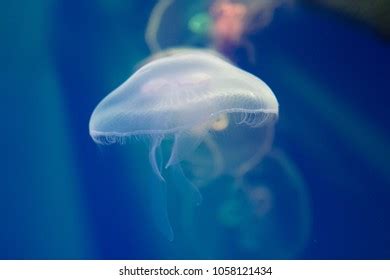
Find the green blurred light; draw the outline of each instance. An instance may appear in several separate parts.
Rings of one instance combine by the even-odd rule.
[[[241,203],[237,200],[235,199],[231,199],[233,200],[228,200],[223,203],[220,208],[218,214],[219,220],[224,226],[229,227],[235,227],[239,226],[243,219],[242,207]]]
[[[210,17],[207,13],[201,12],[203,13],[198,13],[193,16],[189,21],[188,23],[188,27],[193,33],[201,35],[207,34],[211,24],[211,20]]]

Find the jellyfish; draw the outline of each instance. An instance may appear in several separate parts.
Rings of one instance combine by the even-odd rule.
[[[246,52],[248,57],[251,62],[255,62],[255,49],[248,37],[248,35],[264,28],[272,21],[275,10],[283,5],[293,3],[293,0],[215,0],[193,1],[185,0],[181,1],[167,0],[160,0],[153,9],[146,29],[145,38],[150,50],[154,52],[163,49],[186,45],[195,45],[205,47],[213,48],[227,56],[231,57],[234,51],[239,48],[243,48]]]
[[[213,192],[210,191],[211,186],[204,191],[205,201],[209,205],[208,209],[202,209],[197,217],[193,243],[202,249],[199,253],[201,258],[231,259],[238,254],[247,259],[286,259],[299,257],[310,240],[311,222],[311,208],[308,190],[305,180],[296,164],[285,152],[278,148],[273,148],[259,164],[239,180],[224,181],[224,186],[220,181],[212,183]],[[207,248],[206,256],[203,248]]]
[[[267,258],[293,258],[299,256],[303,251],[309,240],[311,225],[311,210],[308,190],[304,178],[292,159],[282,150],[274,148],[267,155],[260,164],[253,169],[240,183],[242,185],[241,189],[245,195],[251,215],[247,220],[240,225],[239,236],[238,242],[240,247],[249,254],[261,252],[262,257]]]
[[[102,100],[93,111],[89,125],[90,136],[98,144],[124,143],[133,138],[140,139],[148,143],[150,166],[161,185],[170,185],[176,182],[182,188],[186,188],[191,195],[193,203],[200,204],[201,196],[195,184],[188,177],[183,167],[184,161],[194,166],[207,156],[206,161],[213,163],[219,174],[238,174],[250,164],[259,160],[258,149],[268,138],[254,131],[272,127],[278,116],[278,102],[271,89],[260,79],[236,67],[223,58],[208,51],[196,49],[187,49],[168,56],[163,56],[145,64],[126,81]],[[165,231],[169,238],[173,239],[173,233],[167,218],[163,218]],[[202,169],[202,164],[195,169]]]

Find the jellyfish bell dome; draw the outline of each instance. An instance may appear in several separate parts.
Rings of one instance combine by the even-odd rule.
[[[208,135],[210,131],[215,131],[221,116],[234,115],[236,124],[251,127],[258,127],[274,122],[278,115],[278,102],[271,89],[260,79],[234,66],[221,58],[208,51],[196,50],[187,50],[159,58],[148,63],[135,72],[130,78],[101,101],[92,113],[89,126],[89,132],[94,141],[100,144],[122,143],[133,136],[144,136],[151,140],[150,159],[153,169],[158,176],[162,178],[155,156],[156,150],[164,139],[174,139],[169,159],[163,164],[167,167],[177,164],[190,155]]]
[[[231,64],[233,63],[231,60],[217,51],[213,49],[207,49],[205,48],[203,49],[187,47],[171,47],[173,48],[168,48],[164,50],[159,51],[152,54],[146,58],[142,60],[136,65],[135,70],[137,70],[149,63],[156,60],[163,58],[181,55],[191,55],[198,54],[203,55],[207,54],[211,56],[217,57]]]

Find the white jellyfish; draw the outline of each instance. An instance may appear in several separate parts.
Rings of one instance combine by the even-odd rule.
[[[89,126],[89,132],[94,141],[100,144],[125,143],[127,139],[134,138],[146,139],[150,145],[149,157],[152,169],[161,182],[165,182],[164,176],[165,170],[172,170],[172,177],[190,187],[193,191],[196,203],[200,203],[200,197],[193,185],[186,177],[181,165],[184,162],[199,164],[206,154],[209,155],[208,162],[212,162],[218,173],[237,174],[248,168],[251,163],[259,160],[258,150],[268,138],[253,132],[257,129],[270,128],[278,116],[278,102],[270,88],[260,79],[234,66],[225,60],[207,51],[188,49],[169,56],[159,58],[144,65],[125,82],[102,100],[92,113]],[[162,144],[169,149],[168,156],[161,148]],[[169,238],[173,238],[170,228],[168,232]],[[202,145],[207,152],[201,151]],[[198,167],[194,170],[202,170]]]

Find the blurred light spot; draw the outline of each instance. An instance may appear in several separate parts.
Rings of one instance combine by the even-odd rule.
[[[211,23],[211,19],[209,15],[206,13],[199,13],[197,14],[196,14],[190,19],[188,23],[188,27],[193,33],[201,35],[207,34],[209,31]]]
[[[261,217],[268,213],[271,210],[272,206],[272,195],[268,188],[264,187],[257,187],[249,191],[249,198],[254,209],[255,215],[259,217]]]
[[[228,200],[223,203],[220,208],[218,214],[218,219],[221,223],[222,224],[227,227],[235,227],[239,226],[243,219],[243,214],[241,211],[241,207],[242,209],[240,202],[237,200],[231,199],[233,200]]]
[[[233,3],[229,1],[217,1],[210,10],[214,20],[213,33],[214,38],[218,41],[236,43],[240,41],[241,37],[244,32],[245,26],[245,18],[247,14],[247,8],[244,4],[238,3]]]

